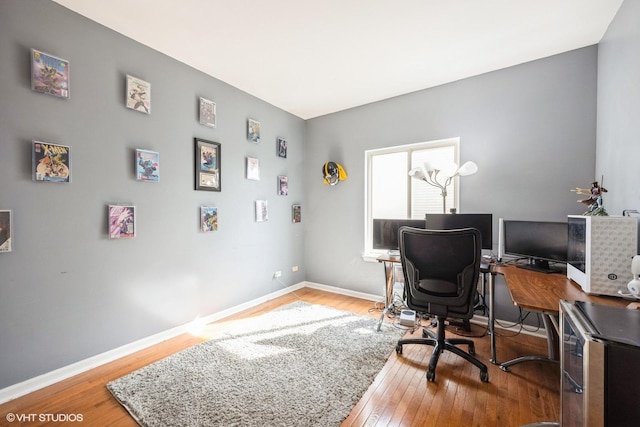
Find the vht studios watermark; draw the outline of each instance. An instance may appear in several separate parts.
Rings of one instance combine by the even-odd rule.
[[[27,414],[9,413],[5,417],[7,421],[12,423],[15,422],[21,423],[30,422],[64,423],[75,422],[83,422],[83,414],[45,413],[31,413]]]

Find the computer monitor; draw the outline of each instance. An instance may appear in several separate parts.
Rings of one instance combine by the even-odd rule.
[[[426,228],[440,230],[466,228],[474,228],[480,231],[482,239],[482,248],[492,250],[492,214],[426,214],[425,218],[426,222]]]
[[[568,238],[568,222],[528,221],[521,221],[500,219],[502,236],[501,240],[503,247],[499,249],[501,254],[528,259],[530,263],[517,265],[520,267],[547,273],[556,272],[562,272],[562,269],[552,267],[549,263],[567,264]]]
[[[407,219],[373,219],[373,249],[395,251],[399,249],[398,235],[398,231],[401,226],[408,226],[418,228],[425,228],[425,220]]]

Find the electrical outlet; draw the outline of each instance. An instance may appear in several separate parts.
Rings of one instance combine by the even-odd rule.
[[[281,271],[276,271],[273,276],[274,279],[280,278],[282,274]]]
[[[295,272],[299,271],[298,270],[298,266],[296,265],[292,267],[292,271]]]

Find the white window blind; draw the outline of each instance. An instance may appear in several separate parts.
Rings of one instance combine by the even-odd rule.
[[[424,219],[426,213],[443,213],[441,190],[428,184],[423,181],[411,178],[408,174],[411,169],[418,166],[427,161],[431,163],[458,163],[459,138],[392,147],[376,150],[365,151],[366,170],[365,207],[365,253],[372,253],[372,218],[389,219]],[[452,208],[457,208],[456,204],[458,191],[456,179],[447,188],[448,195],[446,203],[447,211]]]

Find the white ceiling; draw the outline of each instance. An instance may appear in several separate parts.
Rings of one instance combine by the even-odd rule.
[[[53,0],[60,4],[133,39],[304,119],[311,118],[564,52],[598,43],[624,0],[108,0]]]

